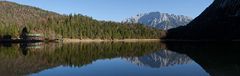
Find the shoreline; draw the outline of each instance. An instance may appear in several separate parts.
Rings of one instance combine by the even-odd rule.
[[[156,42],[154,41],[159,41],[162,39],[112,39],[114,40],[110,39],[77,39],[63,38],[62,42],[65,43],[81,42],[154,42],[152,41]]]

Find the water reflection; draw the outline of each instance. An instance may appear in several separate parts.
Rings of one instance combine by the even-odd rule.
[[[151,54],[148,54],[143,56],[137,57],[131,57],[126,59],[132,63],[136,64],[140,66],[148,66],[154,68],[168,67],[176,65],[187,64],[191,63],[192,61],[187,55],[181,54],[167,50],[163,49],[163,50],[158,51]]]
[[[186,54],[195,61],[199,64],[212,76],[240,76],[240,64],[239,60],[240,54],[239,49],[240,51],[240,43],[238,42],[190,42],[186,43],[182,42],[169,42],[165,44],[169,50],[172,50],[177,52]]]
[[[22,51],[23,56],[24,55],[27,55],[28,51],[27,46],[28,48],[28,44],[26,43],[20,43],[20,47]]]
[[[33,47],[43,47],[38,49],[34,48],[30,48],[32,44],[11,44],[12,46],[10,47],[0,46],[0,60],[1,58],[0,64],[1,70],[0,68],[0,73],[3,75],[25,75],[41,71],[45,69],[62,65],[66,66],[81,67],[85,65],[91,64],[92,62],[97,60],[100,59],[108,59],[120,57],[133,57],[145,55],[161,49],[162,45],[158,43],[81,43],[77,44],[47,44],[37,45]]]
[[[46,43],[24,44],[11,44],[11,47],[0,46],[0,74],[5,76],[26,75],[71,75],[106,75],[110,76],[123,75],[153,76],[166,75],[177,76],[182,75],[187,76],[191,75],[198,76],[209,76],[197,63],[187,56],[189,53],[183,54],[186,52],[181,52],[179,51],[175,52],[168,50],[166,50],[167,48],[172,49],[172,48],[162,43],[156,42],[151,42],[129,43],[120,43],[122,42],[114,43],[70,43],[66,44]],[[177,49],[179,47],[172,47]]]
[[[41,49],[42,48],[42,44],[44,43],[40,42],[37,42],[35,43],[22,43],[18,44],[20,45],[20,48],[22,52],[22,54],[26,56],[28,54],[28,50],[32,49],[30,50],[37,49]]]

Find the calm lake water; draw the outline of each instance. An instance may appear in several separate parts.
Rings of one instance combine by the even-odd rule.
[[[24,75],[35,76],[208,76],[213,75],[211,76],[239,75],[238,72],[240,73],[238,64],[234,62],[230,64],[219,62],[212,60],[217,57],[214,57],[209,56],[204,53],[199,54],[199,50],[206,50],[204,47],[198,47],[201,49],[196,49],[196,46],[188,46],[188,44],[179,44],[180,45],[187,45],[185,46],[178,46],[178,44],[169,44],[165,44],[157,42],[142,42],[126,43],[120,42],[116,43],[110,42],[108,43],[67,43],[63,44],[57,43],[46,43],[24,44],[0,44],[0,74],[6,76]],[[190,52],[193,50],[195,50],[197,54]],[[182,51],[174,51],[178,49]],[[217,50],[213,48],[209,49]]]

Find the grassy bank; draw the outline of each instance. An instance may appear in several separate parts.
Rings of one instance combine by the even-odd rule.
[[[63,41],[64,43],[73,42],[142,42],[155,41],[160,41],[160,39],[76,39],[64,38]]]

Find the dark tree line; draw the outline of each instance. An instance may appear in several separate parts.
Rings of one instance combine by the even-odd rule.
[[[66,17],[65,17],[62,23],[57,23],[57,21],[51,20],[53,22],[49,22],[52,27],[50,29],[54,30],[57,34],[62,34],[60,35],[64,37],[77,38],[88,38],[107,39],[115,39],[134,38],[160,38],[162,34],[162,31],[154,28],[146,27],[140,24],[121,23],[114,22],[108,21],[98,21],[86,16],[78,15],[70,15]],[[58,26],[59,27],[54,27],[54,26]]]

